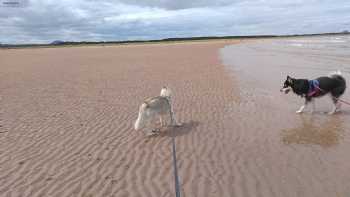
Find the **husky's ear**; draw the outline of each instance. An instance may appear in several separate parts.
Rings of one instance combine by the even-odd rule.
[[[292,78],[288,75],[287,77],[287,81],[291,83],[293,82]]]

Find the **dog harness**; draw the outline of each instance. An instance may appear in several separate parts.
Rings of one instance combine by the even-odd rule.
[[[320,91],[319,82],[318,80],[309,80],[308,83],[309,87],[307,95],[309,97],[316,96],[319,92]]]

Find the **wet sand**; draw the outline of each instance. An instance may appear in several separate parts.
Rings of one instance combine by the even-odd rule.
[[[190,43],[91,47],[2,50],[0,54],[1,63],[0,78],[0,196],[175,196],[171,149],[171,135],[176,137],[178,166],[182,196],[266,196],[270,197],[289,196],[344,196],[350,193],[349,157],[347,153],[350,147],[348,134],[350,109],[344,106],[344,112],[331,116],[320,113],[330,108],[325,98],[318,105],[316,114],[295,115],[295,111],[303,101],[292,95],[281,95],[278,90],[286,74],[312,76],[323,73],[316,64],[307,64],[289,53],[279,53],[281,48],[272,50],[270,41],[258,42],[216,41]],[[139,104],[147,97],[156,96],[164,84],[172,88],[174,95],[174,110],[177,117],[184,125],[179,128],[165,130],[159,135],[147,138],[146,133],[133,131],[133,123],[136,119]],[[299,70],[294,61],[302,66],[311,65],[309,71]],[[310,62],[325,62],[314,57]]]
[[[342,111],[334,115],[324,114],[332,108],[331,98],[327,96],[316,100],[316,111],[312,114],[308,113],[300,114],[295,113],[303,103],[303,99],[291,93],[286,95],[279,92],[287,75],[297,78],[304,78],[313,79],[320,76],[325,76],[332,71],[341,70],[346,79],[350,80],[350,50],[346,41],[350,40],[347,36],[343,44],[336,44],[341,41],[332,37],[307,37],[305,38],[278,39],[228,46],[221,50],[223,60],[228,69],[232,71],[237,79],[240,95],[239,102],[233,103],[230,109],[232,120],[238,123],[231,127],[238,139],[235,143],[239,146],[233,153],[240,158],[236,162],[233,172],[241,181],[241,188],[246,188],[245,192],[238,192],[238,196],[304,196],[347,196],[350,192],[350,175],[348,171],[350,164],[350,158],[347,153],[350,148],[350,137],[348,132],[350,128],[350,106],[344,105]],[[350,99],[349,90],[343,96],[344,101]]]

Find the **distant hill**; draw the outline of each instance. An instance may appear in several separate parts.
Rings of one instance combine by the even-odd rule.
[[[65,42],[60,40],[56,40],[52,42],[51,41],[50,45],[60,45],[65,43]]]
[[[56,40],[48,44],[0,44],[0,48],[16,48],[35,47],[39,47],[62,46],[76,46],[93,45],[116,44],[121,44],[144,43],[156,43],[163,42],[186,41],[193,41],[208,40],[231,39],[240,39],[263,38],[293,37],[312,36],[321,36],[342,35],[346,35],[350,34],[349,30],[343,30],[345,31],[334,33],[330,33],[308,34],[304,34],[282,35],[261,35],[239,36],[210,36],[196,37],[168,38],[156,40],[135,40],[113,41],[104,41],[100,42],[94,41],[66,41]]]

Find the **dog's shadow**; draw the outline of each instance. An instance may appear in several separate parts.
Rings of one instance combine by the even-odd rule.
[[[198,121],[188,121],[190,122],[181,123],[181,125],[179,126],[173,126],[162,129],[158,134],[158,136],[163,137],[176,137],[186,135],[192,131],[197,127],[198,127],[199,123]]]
[[[338,116],[334,115],[325,119],[327,120],[321,120],[316,117],[320,117],[322,119],[321,116],[313,117],[315,116],[306,117],[301,114],[301,125],[297,127],[289,129],[282,130],[282,140],[284,144],[295,144],[314,145],[318,145],[322,147],[330,147],[339,144],[340,139],[344,131],[342,119]]]

